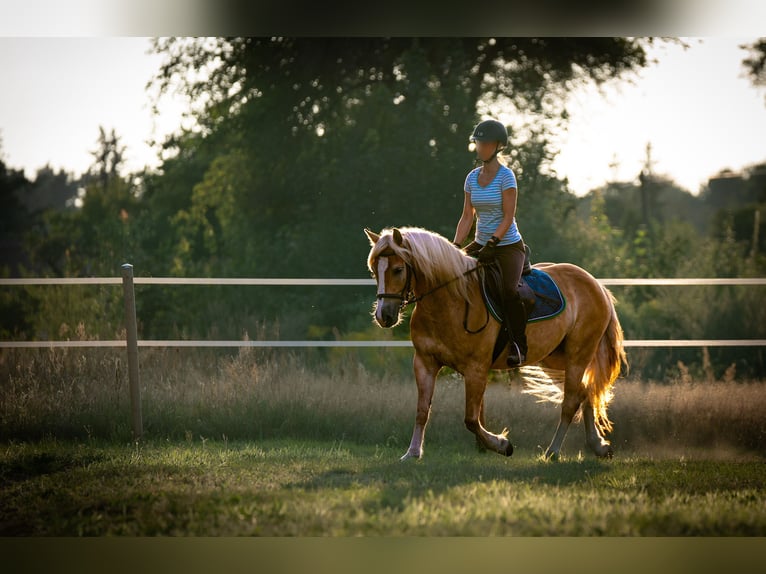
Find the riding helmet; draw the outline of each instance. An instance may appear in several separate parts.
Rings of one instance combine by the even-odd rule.
[[[508,134],[505,126],[500,122],[496,120],[486,120],[481,122],[475,127],[469,141],[499,141],[504,145],[508,145]]]

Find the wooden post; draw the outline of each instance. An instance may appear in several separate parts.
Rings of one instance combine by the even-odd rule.
[[[143,434],[141,403],[139,377],[137,326],[133,274],[133,265],[125,263],[122,267],[122,271],[125,311],[125,319],[127,344],[128,369],[131,405],[132,432],[134,440],[139,440]]]

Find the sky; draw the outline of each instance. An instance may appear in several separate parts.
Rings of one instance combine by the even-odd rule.
[[[651,144],[654,172],[669,177],[693,194],[721,169],[738,170],[766,159],[766,91],[754,88],[744,74],[741,62],[747,53],[738,47],[755,37],[728,37],[684,38],[688,46],[660,44],[649,54],[659,62],[640,71],[630,84],[620,81],[571,92],[568,107],[571,117],[567,131],[557,135],[561,151],[552,166],[560,177],[568,177],[571,189],[580,196],[610,180],[630,181],[636,178],[645,162],[647,143]],[[44,165],[81,175],[92,163],[100,126],[115,130],[126,150],[126,171],[159,166],[158,149],[148,144],[178,128],[186,102],[179,96],[166,97],[160,104],[161,116],[153,117],[146,85],[158,69],[162,58],[150,52],[150,40],[143,37],[1,37],[0,42],[0,156],[10,168],[23,169],[30,179]]]
[[[710,37],[682,39],[687,46],[663,43],[652,48],[650,56],[659,62],[643,69],[630,84],[615,82],[599,90],[593,87],[572,93],[569,106],[572,116],[567,132],[560,135],[561,154],[553,163],[558,173],[569,177],[571,187],[579,196],[609,180],[630,181],[636,179],[645,162],[647,144],[651,144],[653,172],[667,176],[692,193],[697,193],[709,178],[723,169],[739,170],[749,165],[766,162],[766,89],[756,89],[745,75],[742,60],[749,54],[739,45],[752,43],[756,38]]]
[[[94,161],[90,152],[96,151],[100,125],[110,132],[113,128],[126,149],[125,170],[136,171],[145,166],[158,167],[158,151],[147,142],[161,138],[179,128],[185,103],[181,97],[165,98],[156,117],[152,113],[152,101],[145,86],[160,67],[162,58],[150,52],[151,41],[143,37],[106,37],[68,38],[54,37],[49,38],[0,38],[0,76],[3,86],[0,90],[0,155],[9,167],[24,170],[27,176],[33,178],[39,168],[48,165],[78,174],[85,172]]]

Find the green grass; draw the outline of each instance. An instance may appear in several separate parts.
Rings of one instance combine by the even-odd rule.
[[[49,441],[6,445],[0,458],[0,536],[53,536],[153,535],[275,536],[443,536],[652,536],[729,535],[762,536],[766,533],[765,489],[762,462],[655,460],[631,457],[608,461],[577,457],[549,464],[532,455],[506,458],[457,444],[432,450],[422,461],[401,463],[396,459],[400,449],[308,441],[219,442],[197,440],[189,443],[163,442],[120,446]]]
[[[765,476],[766,396],[761,382],[669,382],[664,384],[618,381],[613,408],[615,459],[602,462],[584,450],[582,424],[573,424],[558,463],[542,462],[540,454],[553,435],[560,410],[521,393],[520,380],[499,374],[487,391],[487,427],[495,432],[507,426],[516,449],[512,458],[479,451],[463,423],[463,384],[459,376],[445,373],[438,382],[422,461],[399,462],[412,432],[416,393],[411,374],[371,372],[351,356],[309,357],[248,351],[233,355],[188,351],[143,352],[141,356],[145,441],[132,443],[124,365],[118,351],[6,352],[0,358],[0,536],[208,535],[315,536],[516,536],[766,536]]]

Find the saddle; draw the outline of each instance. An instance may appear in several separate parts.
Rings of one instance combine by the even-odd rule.
[[[532,268],[529,261],[529,252],[527,248],[524,266],[518,290],[525,308],[527,317],[527,323],[542,321],[559,315],[566,308],[566,300],[552,277],[547,273],[539,269]],[[503,286],[501,270],[497,263],[482,266],[479,270],[479,278],[481,294],[488,311],[500,323],[504,323],[503,302]],[[493,353],[493,362],[498,357],[509,341],[506,329],[501,329]]]

